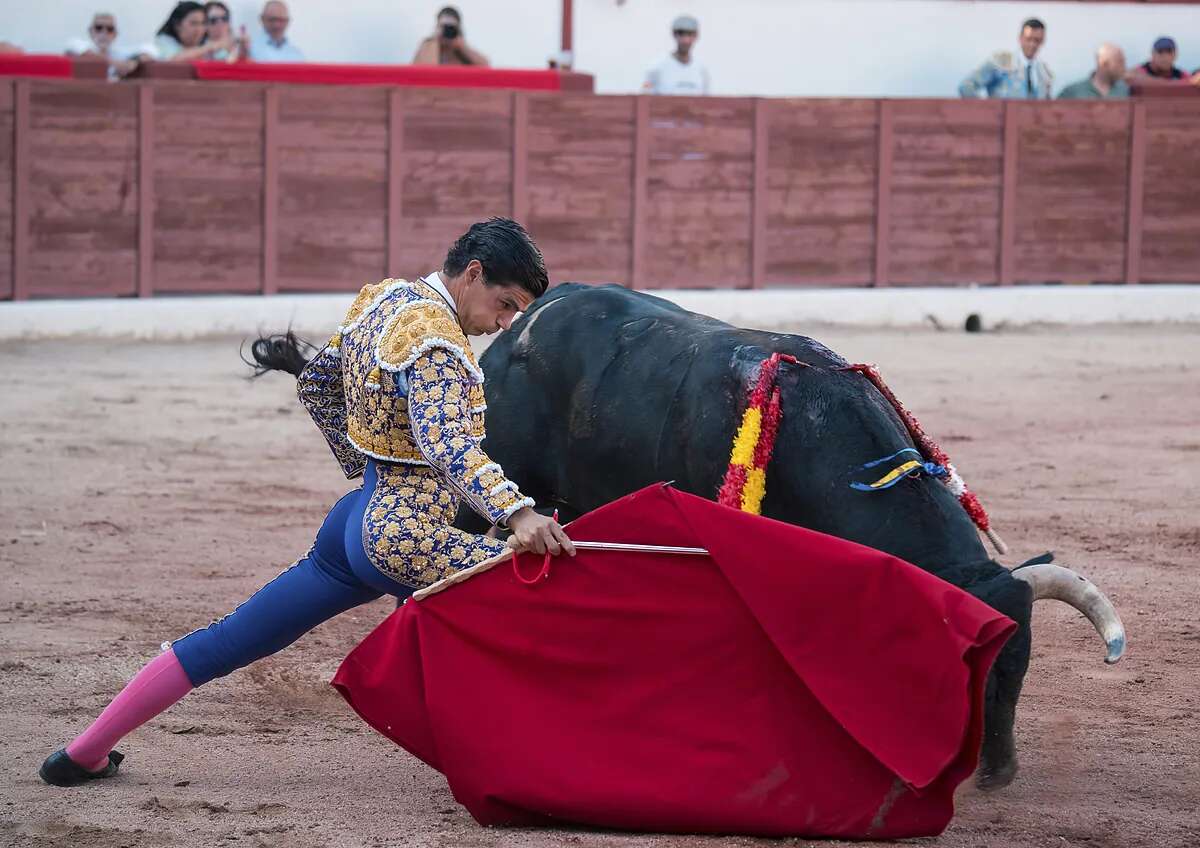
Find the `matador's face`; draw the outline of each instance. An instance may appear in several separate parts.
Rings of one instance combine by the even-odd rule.
[[[464,272],[464,284],[455,298],[460,325],[466,335],[486,335],[506,330],[521,312],[529,306],[533,299],[532,295],[522,287],[514,285],[494,284],[484,279],[482,267],[476,260],[472,260]]]

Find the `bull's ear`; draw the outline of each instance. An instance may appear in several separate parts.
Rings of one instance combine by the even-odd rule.
[[[1046,552],[1041,555],[1037,556],[1022,563],[1014,568],[1014,571],[1024,567],[1041,564],[1047,564],[1053,562],[1054,558],[1053,552]]]

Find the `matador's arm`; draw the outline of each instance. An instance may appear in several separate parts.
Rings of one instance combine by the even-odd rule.
[[[297,380],[297,391],[300,402],[306,409],[322,433],[347,478],[353,478],[363,474],[366,458],[350,444],[347,437],[347,410],[344,395],[340,352],[336,341],[340,338],[336,335],[308,364],[302,371]]]
[[[481,447],[482,426],[472,426],[472,418],[482,416],[482,409],[472,409],[470,405],[470,377],[460,360],[445,350],[434,348],[419,356],[404,374],[408,384],[408,406],[414,437],[422,455],[449,480],[475,511],[495,525],[503,525],[512,514],[526,506],[534,507],[534,501],[520,492],[516,484],[505,477],[502,468],[488,457]]]

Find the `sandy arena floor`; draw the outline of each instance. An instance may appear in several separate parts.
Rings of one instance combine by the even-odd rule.
[[[565,831],[496,831],[479,828],[452,799],[441,777],[367,729],[327,684],[342,656],[390,610],[384,601],[350,612],[277,656],[202,689],[125,741],[127,761],[119,779],[70,791],[47,787],[35,775],[42,758],[83,727],[160,645],[228,610],[304,552],[325,510],[347,487],[282,374],[248,383],[233,339],[186,344],[59,342],[0,346],[0,469],[0,743],[0,844],[19,846],[461,846],[766,846],[768,841]],[[825,329],[808,331],[853,360],[877,362],[899,395],[950,453],[1012,547],[1009,565],[1049,549],[1102,586],[1123,613],[1132,646],[1119,666],[1105,667],[1099,637],[1066,605],[1042,603],[1036,613],[1034,654],[1017,722],[1023,767],[1014,786],[987,796],[966,785],[958,795],[959,814],[935,846],[1089,846],[1200,846],[1200,520],[1200,333],[1194,328],[1114,328],[1042,329],[983,334]]]

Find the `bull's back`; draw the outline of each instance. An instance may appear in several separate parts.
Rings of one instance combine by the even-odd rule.
[[[713,498],[728,461],[728,447],[749,386],[762,359],[774,351],[788,352],[808,364],[837,367],[845,360],[806,337],[740,329],[710,317],[689,312],[666,300],[615,286],[593,287],[567,284],[544,296],[489,349],[481,361],[487,376],[489,451],[528,491],[541,489],[542,499],[560,497],[585,511],[661,479],[673,479],[680,488]]]

